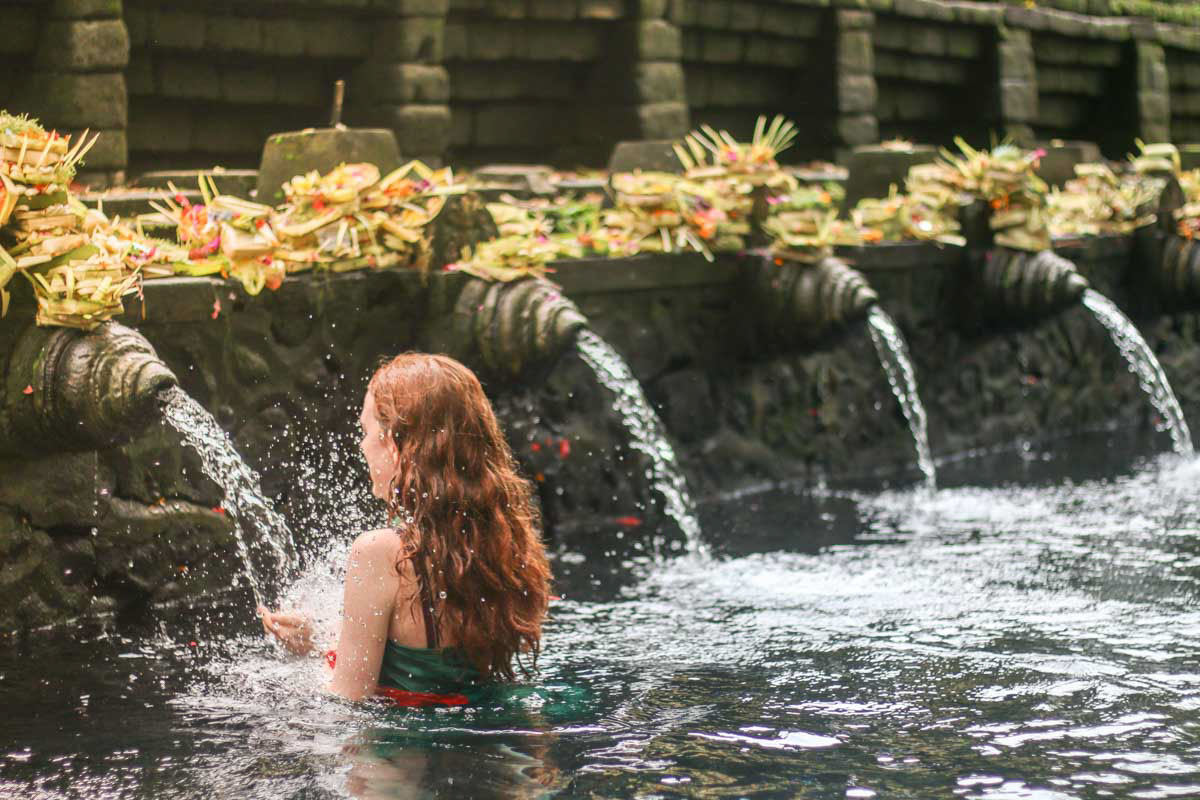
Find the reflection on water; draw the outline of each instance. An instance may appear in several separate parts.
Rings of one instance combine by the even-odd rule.
[[[1071,465],[1093,460],[1083,446],[1060,442],[1052,455],[1025,448],[943,470],[946,485],[976,473],[977,483],[932,494],[856,490],[805,495],[783,490],[739,497],[703,511],[714,558],[657,561],[616,552],[592,561],[574,548],[555,554],[566,598],[553,607],[538,687],[499,694],[484,707],[416,712],[354,707],[321,697],[322,666],[315,660],[285,661],[255,633],[245,607],[233,602],[184,613],[150,627],[89,636],[40,636],[0,650],[0,794],[96,797],[781,797],[1150,798],[1200,795],[1200,747],[1195,720],[1200,704],[1200,520],[1194,495],[1200,461],[1112,459],[1111,477],[1073,477]],[[291,591],[296,604],[327,607],[342,554],[335,554]]]

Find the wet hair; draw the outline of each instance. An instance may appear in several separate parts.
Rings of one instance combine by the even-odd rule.
[[[399,453],[397,467],[388,484],[388,513],[404,523],[400,531],[408,539],[396,569],[413,560],[418,575],[426,576],[436,629],[487,678],[513,680],[513,660],[527,674],[540,653],[541,627],[547,611],[551,576],[540,533],[541,526],[530,483],[518,475],[515,461],[477,376],[463,364],[443,356],[407,352],[384,363],[371,379],[368,387],[382,431],[394,441]]]

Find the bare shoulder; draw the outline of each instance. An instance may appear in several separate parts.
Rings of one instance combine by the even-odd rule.
[[[402,538],[392,529],[378,529],[365,532],[356,537],[350,549],[349,558],[353,565],[376,574],[387,574],[396,575],[396,567],[400,560],[404,544]]]

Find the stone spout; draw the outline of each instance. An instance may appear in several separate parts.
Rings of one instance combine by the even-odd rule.
[[[463,286],[453,307],[454,322],[449,351],[457,358],[480,368],[489,376],[505,380],[515,379],[532,366],[551,362],[572,344],[577,333],[589,323],[572,301],[565,297],[556,285],[543,279],[528,278],[510,283],[493,283],[473,278]]]
[[[864,276],[837,257],[828,256],[814,265],[785,264],[778,266],[770,259],[762,259],[752,269],[749,287],[753,306],[759,317],[759,329],[778,346],[793,346],[797,343],[816,343],[846,325],[864,318],[879,298]]]
[[[1032,321],[1046,317],[1080,302],[1084,293],[1090,287],[1087,279],[1077,271],[1074,264],[1050,251],[1026,252],[997,247],[989,253],[974,291],[978,293],[979,306],[991,318],[1010,321]]]
[[[105,448],[126,442],[158,416],[161,393],[177,384],[176,376],[157,356],[152,346],[137,331],[111,321],[88,333],[70,329],[29,327],[18,339],[9,359],[0,398],[0,453],[75,451]]]

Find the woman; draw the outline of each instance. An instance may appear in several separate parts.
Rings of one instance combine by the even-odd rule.
[[[547,610],[550,575],[529,484],[516,474],[515,462],[477,377],[469,369],[448,357],[404,353],[380,367],[370,381],[361,413],[361,448],[369,468],[374,495],[385,502],[391,527],[361,534],[348,555],[342,625],[337,650],[326,655],[334,669],[328,690],[352,701],[382,695],[401,705],[462,705],[487,683],[515,679],[514,662],[526,673],[540,651],[541,626]],[[303,617],[259,609],[264,627],[294,653],[312,652],[310,625]]]

